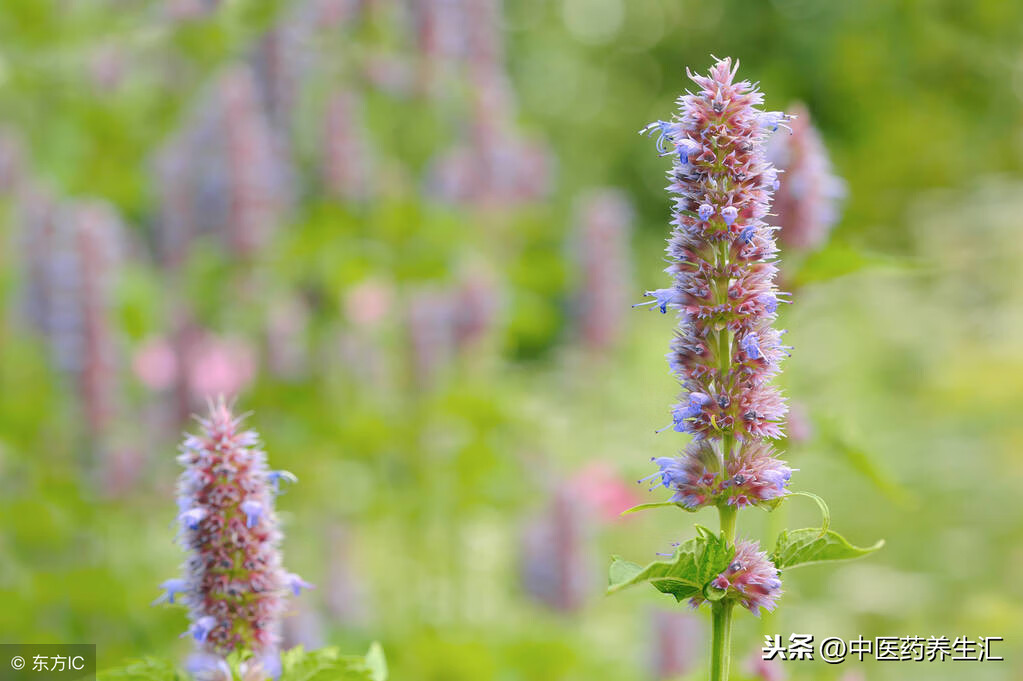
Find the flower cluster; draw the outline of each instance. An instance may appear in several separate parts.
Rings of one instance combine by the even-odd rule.
[[[711,587],[725,592],[724,598],[732,598],[758,616],[761,608],[771,611],[775,608],[777,600],[782,594],[778,571],[771,562],[765,552],[759,551],[758,545],[754,542],[741,540],[736,543],[736,550],[731,564],[711,582]],[[692,606],[697,607],[706,600],[702,595],[690,599]]]
[[[693,510],[708,505],[724,504],[738,508],[759,505],[786,495],[792,471],[786,464],[773,456],[774,451],[770,444],[760,441],[744,443],[736,454],[725,462],[724,471],[720,469],[718,453],[707,440],[691,442],[682,457],[660,457],[653,460],[661,469],[647,479],[659,477],[663,485],[674,492],[670,500]]]
[[[673,120],[653,123],[642,132],[657,134],[657,151],[672,158],[668,189],[674,195],[673,230],[667,248],[672,287],[648,292],[655,309],[677,311],[680,323],[666,359],[684,391],[672,411],[672,424],[664,428],[692,434],[695,439],[681,457],[653,459],[660,469],[653,476],[674,492],[671,500],[692,509],[713,504],[723,509],[762,504],[786,495],[792,471],[763,440],[781,437],[787,407],[779,391],[770,382],[789,350],[772,324],[784,295],[775,288],[776,228],[766,223],[773,193],[779,188],[778,172],[764,155],[765,137],[788,122],[788,115],[760,110],[763,96],[749,81],[736,81],[731,59],[718,60],[707,76],[688,74],[700,89],[679,98],[680,114]],[[780,588],[776,571],[755,543],[738,542],[734,563],[714,581],[752,611],[772,606]]]
[[[274,676],[279,664],[277,654],[280,620],[285,608],[288,591],[296,595],[310,584],[283,569],[278,545],[281,539],[274,510],[274,499],[282,481],[296,481],[290,472],[269,470],[255,431],[240,429],[241,418],[236,418],[223,399],[210,404],[208,417],[199,420],[203,434],[187,436],[178,459],[185,469],[179,480],[178,499],[181,543],[192,553],[185,564],[185,578],[166,580],[161,586],[166,593],[157,601],[182,602],[190,609],[191,626],[185,635],[193,636],[199,652],[190,665],[194,671],[206,673],[217,668],[221,660],[233,651],[251,651],[267,675]]]

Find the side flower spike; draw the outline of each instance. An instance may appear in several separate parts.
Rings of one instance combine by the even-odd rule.
[[[185,564],[186,576],[161,583],[164,593],[156,602],[174,603],[178,598],[188,606],[191,625],[184,635],[192,637],[197,648],[190,667],[198,679],[229,681],[223,661],[233,651],[251,651],[260,662],[245,674],[247,681],[262,681],[279,673],[280,620],[284,612],[289,591],[296,594],[309,584],[284,570],[279,549],[281,537],[274,508],[276,485],[281,479],[292,483],[294,476],[285,471],[270,471],[256,432],[241,428],[241,418],[235,417],[223,399],[210,403],[208,415],[200,419],[201,433],[186,437],[177,461],[185,468],[178,481],[179,518],[182,526],[178,539],[191,555]]]

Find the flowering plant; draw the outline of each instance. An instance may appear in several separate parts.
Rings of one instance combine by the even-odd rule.
[[[774,325],[779,304],[788,300],[775,288],[776,227],[765,222],[780,177],[763,152],[766,136],[791,120],[785,114],[760,110],[763,96],[751,82],[735,80],[738,64],[718,59],[706,76],[687,73],[700,89],[679,98],[680,114],[672,121],[657,121],[640,132],[657,134],[657,151],[672,158],[668,190],[674,194],[673,229],[667,249],[672,286],[646,293],[657,310],[678,312],[679,325],[666,358],[683,391],[666,429],[689,434],[693,440],[679,457],[655,457],[658,471],[649,477],[673,492],[669,501],[642,505],[630,510],[673,506],[688,511],[714,506],[720,515],[720,533],[696,525],[696,537],[675,546],[673,553],[644,567],[615,557],[610,568],[610,593],[642,581],[695,607],[710,603],[713,622],[710,681],[728,679],[732,614],[737,604],[756,614],[773,609],[782,593],[781,571],[808,564],[861,557],[881,547],[858,548],[830,529],[827,508],[818,496],[789,489],[792,472],[769,441],[780,438],[787,405],[772,381],[789,349]],[[823,527],[781,532],[770,554],[755,541],[736,538],[737,511],[756,506],[771,510],[796,493],[817,500],[824,514]]]
[[[210,402],[207,416],[199,419],[201,434],[186,436],[178,461],[184,468],[178,483],[179,542],[190,552],[181,578],[168,579],[161,584],[162,594],[154,603],[182,604],[188,607],[191,624],[182,637],[192,637],[196,649],[185,666],[197,681],[300,681],[314,676],[345,681],[386,681],[387,667],[381,648],[375,643],[365,656],[343,656],[333,647],[307,652],[299,646],[281,653],[279,629],[290,598],[313,585],[283,568],[279,546],[282,538],[275,512],[275,499],[283,484],[298,481],[289,471],[270,470],[256,432],[242,428],[243,417],[236,417],[223,398]],[[98,676],[105,681],[184,681],[175,663],[152,658]]]

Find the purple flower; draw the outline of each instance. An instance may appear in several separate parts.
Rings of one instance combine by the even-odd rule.
[[[656,142],[657,151],[662,155],[669,153],[667,145],[672,143],[671,134],[671,124],[664,121],[655,121],[639,131],[642,134],[651,135],[656,132],[659,133]]]
[[[217,622],[215,618],[211,616],[202,616],[194,621],[186,632],[182,636],[191,635],[195,641],[202,643],[206,641],[211,631],[217,626]]]
[[[267,473],[267,479],[270,483],[275,494],[280,494],[280,482],[296,483],[299,479],[292,473],[285,470],[274,470]]]
[[[739,343],[740,347],[750,359],[760,359],[762,355],[759,344],[759,340],[756,332],[751,331],[742,337]]]
[[[653,304],[652,309],[660,309],[661,313],[666,313],[668,307],[677,305],[679,300],[679,292],[673,288],[664,288],[645,292],[645,296],[653,298],[654,300],[636,304],[632,307],[644,306]]]
[[[787,115],[782,112],[774,111],[772,112],[760,112],[758,116],[758,122],[761,127],[771,132],[777,131],[778,127],[783,125],[792,119],[792,116]]]
[[[681,165],[685,165],[689,164],[690,156],[700,150],[700,145],[693,141],[688,139],[680,139],[677,143],[679,161]]]
[[[201,522],[205,517],[207,512],[203,507],[195,507],[184,512],[179,515],[179,519],[184,527],[190,530],[196,530]]]
[[[246,526],[250,528],[254,527],[263,514],[264,509],[261,503],[255,500],[250,499],[241,503],[239,507],[246,517]]]
[[[681,457],[662,457],[653,459],[660,470],[646,479],[660,476],[663,486],[673,492],[670,501],[681,503],[689,508],[726,505],[735,507],[756,506],[788,494],[787,486],[793,470],[776,457],[774,449],[767,442],[755,441],[743,443],[736,454],[727,461],[722,469],[715,445],[706,439],[690,444]]]
[[[736,550],[732,563],[711,582],[712,587],[725,592],[724,598],[733,599],[759,617],[761,608],[771,611],[775,608],[777,600],[782,594],[779,573],[765,552],[759,551],[759,546],[755,541],[736,541]],[[706,600],[701,595],[691,599],[691,604],[696,608]]]
[[[776,295],[770,293],[766,293],[757,297],[757,301],[763,306],[764,311],[768,314],[772,314],[776,312],[779,300]]]
[[[723,208],[721,212],[722,217],[727,226],[731,226],[735,221],[738,215],[738,210],[733,206],[728,206]]]
[[[672,488],[686,479],[687,474],[681,459],[673,457],[657,457],[650,459],[659,466],[660,471],[637,481],[640,483],[659,477],[661,478],[661,484],[667,488]]]
[[[315,588],[314,585],[304,580],[298,575],[294,573],[286,573],[285,577],[285,581],[288,587],[292,591],[294,595],[298,596],[303,589],[310,589]]]
[[[709,219],[714,213],[714,208],[712,205],[704,203],[699,206],[698,210],[698,214],[701,220],[705,221]]]
[[[187,583],[184,579],[175,578],[166,580],[159,585],[164,592],[153,604],[165,601],[170,604],[174,604],[176,595],[180,593],[187,593],[188,589]]]

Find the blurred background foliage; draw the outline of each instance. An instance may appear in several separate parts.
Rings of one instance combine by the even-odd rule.
[[[671,321],[626,308],[643,290],[664,285],[660,259],[668,212],[663,160],[634,131],[672,111],[687,66],[705,70],[712,54],[742,59],[742,76],[760,81],[773,110],[805,102],[847,187],[842,215],[826,247],[792,260],[784,276],[796,293],[782,320],[795,351],[781,380],[805,420],[787,448],[801,487],[830,500],[835,526],[859,545],[886,538],[885,550],[864,562],[794,573],[778,615],[737,624],[739,669],[750,678],[835,679],[1009,679],[1023,676],[1021,446],[1023,283],[1018,264],[1023,216],[1023,4],[999,1],[541,0],[221,0],[1,0],[0,5],[0,307],[0,639],[26,642],[95,641],[102,669],[136,655],[183,655],[184,612],[147,606],[183,559],[173,542],[175,443],[208,392],[234,393],[265,441],[271,462],[301,479],[281,499],[287,565],[317,584],[287,623],[287,642],[362,650],[371,639],[384,643],[395,680],[702,678],[704,613],[690,614],[651,591],[602,598],[603,574],[611,551],[639,561],[686,535],[690,519],[663,510],[620,520],[618,510],[663,497],[631,482],[649,473],[648,459],[679,448],[678,436],[652,432],[666,423],[674,388],[663,362]],[[1002,663],[793,665],[758,671],[749,666],[765,633],[829,636],[1004,636]],[[813,504],[794,501],[773,516],[744,513],[740,533],[768,539],[782,524],[814,524]]]

